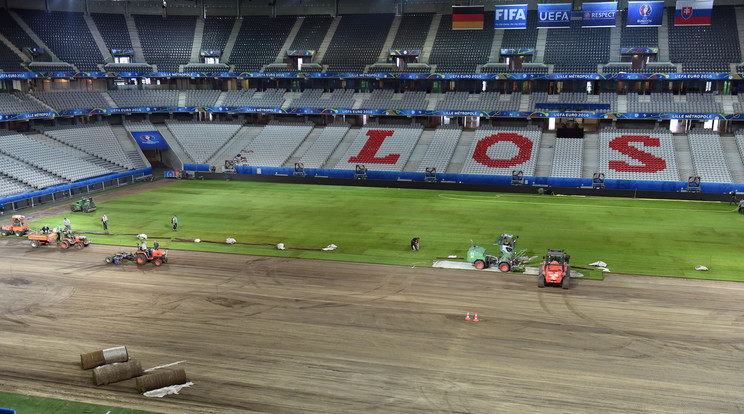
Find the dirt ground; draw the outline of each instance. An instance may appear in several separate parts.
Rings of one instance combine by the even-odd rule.
[[[200,412],[231,413],[564,413],[703,412],[728,413],[744,411],[742,371],[744,354],[744,284],[609,274],[604,281],[574,280],[570,291],[553,288],[538,289],[534,276],[468,271],[172,251],[166,266],[106,265],[103,258],[116,251],[115,247],[94,245],[81,251],[44,247],[33,249],[23,240],[10,236],[0,240],[0,390],[167,413]],[[144,368],[180,361],[194,386],[163,398],[145,398],[135,391],[134,380],[98,387],[92,384],[90,371],[81,371],[79,354],[120,345],[126,345],[132,358],[140,360]],[[478,312],[479,322],[464,320],[467,312]]]

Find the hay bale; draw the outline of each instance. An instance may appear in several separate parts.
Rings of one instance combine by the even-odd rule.
[[[129,357],[125,346],[121,346],[83,354],[81,354],[81,365],[82,369],[88,369],[107,364],[118,362],[124,362],[128,361]]]
[[[136,360],[131,360],[127,362],[110,364],[97,367],[93,370],[92,375],[93,380],[96,385],[103,385],[118,382],[140,376],[144,373],[143,372],[140,362]]]
[[[166,370],[161,370],[142,376],[136,378],[136,388],[139,393],[143,393],[152,390],[174,385],[183,384],[188,381],[184,368],[176,368],[178,369]]]

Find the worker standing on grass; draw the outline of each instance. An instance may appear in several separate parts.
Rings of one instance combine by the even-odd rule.
[[[70,218],[65,217],[63,221],[63,222],[65,226],[65,230],[66,232],[70,232],[71,230],[71,223],[69,219]]]
[[[106,231],[108,230],[108,224],[107,226],[108,219],[106,214],[103,214],[101,217],[101,221],[103,226],[103,230]]]
[[[173,231],[178,231],[178,220],[176,215],[174,215],[171,220],[171,222],[173,227]]]
[[[419,249],[419,237],[414,237],[411,241],[411,249],[414,251],[418,251]]]

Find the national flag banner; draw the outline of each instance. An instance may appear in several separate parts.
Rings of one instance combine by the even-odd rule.
[[[628,7],[627,22],[626,27],[651,27],[662,26],[664,5],[664,1],[628,1]]]
[[[537,28],[570,28],[571,21],[572,7],[572,3],[561,3],[559,4],[538,4],[538,17]]]
[[[675,26],[682,25],[693,25],[697,26],[702,25],[711,25],[712,17],[713,0],[692,1],[688,0],[678,0],[676,4],[674,23]]]
[[[582,8],[582,28],[611,27],[615,27],[616,25],[617,2],[601,2],[597,3],[583,3]]]
[[[452,30],[482,30],[484,27],[484,6],[462,6],[454,5],[452,8]]]
[[[494,29],[527,29],[527,12],[528,4],[520,4],[518,5],[495,5],[494,25]]]

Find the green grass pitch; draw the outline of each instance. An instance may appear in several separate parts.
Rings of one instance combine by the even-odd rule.
[[[502,231],[519,235],[518,248],[539,259],[548,248],[566,249],[574,266],[584,266],[599,259],[606,262],[614,273],[734,280],[744,279],[739,266],[740,246],[739,224],[744,218],[726,203],[598,197],[533,195],[481,192],[448,191],[224,181],[185,181],[164,188],[98,204],[98,211],[89,214],[73,213],[33,222],[31,226],[56,225],[67,215],[75,231],[101,231],[100,214],[107,213],[111,233],[146,233],[151,241],[157,238],[163,248],[419,266],[430,266],[435,258],[453,255],[463,257],[472,240],[495,254],[494,242]],[[136,238],[131,235],[91,235],[93,243],[136,246]],[[416,236],[421,238],[421,251],[410,251],[410,239]],[[228,245],[223,242],[229,237],[244,242],[268,245]],[[170,218],[178,214],[179,233],[171,231]],[[216,243],[178,242],[175,237],[220,242]],[[326,252],[319,249],[333,243],[339,250]],[[696,265],[708,266],[709,272],[694,271]],[[281,251],[274,247],[283,242],[289,249]]]

